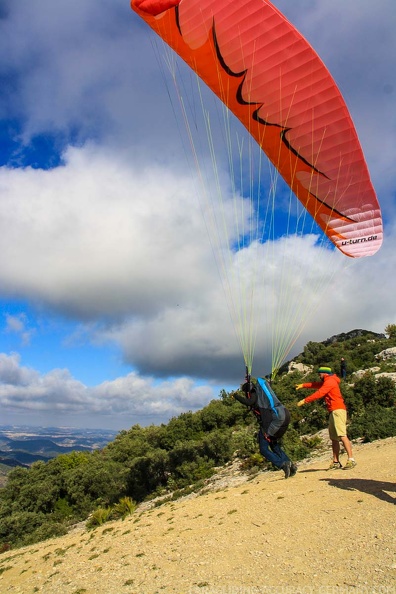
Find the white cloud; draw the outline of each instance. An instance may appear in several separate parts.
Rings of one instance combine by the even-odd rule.
[[[27,317],[24,313],[16,315],[5,314],[6,323],[5,328],[5,333],[13,333],[19,336],[21,340],[21,344],[25,346],[29,344],[35,332],[35,330],[28,327],[29,323]]]
[[[31,382],[36,380],[38,376],[37,372],[28,368],[20,368],[20,359],[19,355],[15,353],[9,356],[5,355],[4,353],[0,353],[0,383],[3,385],[10,385],[23,387],[28,386]]]
[[[1,261],[0,270],[4,291],[42,300],[62,312],[88,318],[105,315],[114,316],[128,312],[134,314],[150,313],[160,300],[163,307],[186,299],[186,295],[210,279],[211,271],[207,271],[208,250],[200,240],[206,231],[194,195],[193,181],[155,166],[140,171],[101,152],[87,149],[69,149],[65,165],[49,171],[26,169],[0,169],[0,184],[3,198],[0,204],[1,231],[0,248],[9,255]]]
[[[109,426],[109,419],[115,420],[118,427],[139,423],[142,419],[150,419],[152,423],[159,424],[187,410],[198,410],[219,394],[214,386],[197,386],[189,379],[183,377],[157,385],[154,378],[139,376],[133,373],[111,382],[105,382],[93,388],[89,388],[73,378],[67,370],[56,369],[45,375],[41,375],[29,368],[21,366],[18,355],[7,356],[0,353],[0,406],[11,414],[17,414],[22,411],[35,419],[38,414],[43,419],[55,417],[63,424],[67,424],[70,418],[79,418],[79,426],[105,426]]]
[[[117,150],[139,144],[139,151],[134,154],[135,161],[176,150],[169,143],[181,145],[175,121],[147,28],[131,10],[128,2],[115,0],[110,3],[105,0],[87,0],[82,3],[75,0],[61,6],[56,5],[50,0],[38,0],[32,4],[9,3],[5,18],[0,19],[0,71],[3,75],[7,92],[0,97],[0,117],[13,119],[12,131],[17,139],[24,144],[14,153],[14,162],[18,163],[21,153],[38,134],[52,135],[56,149],[69,141],[80,144],[89,139],[95,139],[113,146]],[[17,124],[20,119],[23,124],[20,131]]]

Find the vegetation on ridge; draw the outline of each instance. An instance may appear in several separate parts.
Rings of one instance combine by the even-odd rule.
[[[10,472],[6,486],[0,490],[0,550],[32,543],[66,533],[71,525],[90,517],[89,527],[133,512],[136,503],[161,495],[181,494],[192,488],[196,488],[214,473],[216,467],[226,464],[238,456],[247,470],[253,471],[271,467],[259,454],[256,441],[257,423],[248,410],[233,399],[232,394],[222,391],[219,397],[197,412],[186,412],[159,426],[141,427],[137,425],[119,433],[115,440],[99,451],[62,454],[47,462],[35,462],[29,469],[17,468]],[[303,370],[290,371],[287,363],[273,381],[273,386],[282,402],[290,409],[292,420],[284,439],[284,448],[295,461],[306,457],[319,445],[315,433],[327,426],[327,413],[321,400],[300,409],[296,406],[295,384],[317,378],[316,368],[320,365],[329,365],[337,372],[342,356],[347,362],[348,375],[342,386],[350,417],[349,437],[369,441],[396,435],[396,388],[393,380],[385,376],[376,378],[373,372],[396,372],[396,358],[376,359],[377,354],[396,345],[396,325],[391,324],[384,330],[388,337],[363,330],[357,330],[331,338],[321,343],[309,342],[293,364],[300,363]],[[369,370],[355,378],[352,373],[361,369]]]

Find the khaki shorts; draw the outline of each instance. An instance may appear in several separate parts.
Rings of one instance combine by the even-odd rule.
[[[346,426],[347,415],[347,411],[343,409],[338,409],[331,412],[329,418],[329,433],[330,439],[334,440],[338,440],[339,438],[347,435]]]

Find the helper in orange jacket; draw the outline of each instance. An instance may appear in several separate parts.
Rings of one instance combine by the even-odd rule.
[[[340,450],[340,446],[339,441],[341,440],[348,455],[348,459],[342,470],[350,469],[357,465],[353,457],[351,443],[347,435],[346,427],[347,413],[345,403],[339,387],[340,382],[340,378],[333,374],[331,368],[327,367],[319,367],[318,372],[322,382],[313,382],[296,385],[297,390],[304,388],[313,388],[317,390],[306,398],[299,401],[296,405],[301,406],[305,404],[324,397],[326,406],[330,414],[329,419],[329,434],[332,442],[333,460],[328,469],[337,469],[342,468],[339,458]]]

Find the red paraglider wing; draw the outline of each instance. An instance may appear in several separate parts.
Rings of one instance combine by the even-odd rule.
[[[321,60],[306,40],[268,0],[131,0],[131,6],[168,45],[173,48],[240,120],[262,148],[301,202],[338,249],[348,256],[357,257],[372,255],[380,248],[383,236],[381,212],[355,128],[345,103],[333,79]]]

